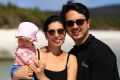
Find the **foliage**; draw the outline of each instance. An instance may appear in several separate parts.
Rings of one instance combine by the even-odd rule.
[[[100,7],[94,9],[90,9],[91,14],[91,18],[92,22],[91,27],[93,29],[103,29],[101,30],[105,29],[109,30],[107,29],[112,30],[120,30],[120,4],[115,4],[117,5],[111,5]]]
[[[36,8],[21,8],[9,2],[7,5],[0,4],[0,28],[5,29],[10,29],[17,28],[20,22],[27,21],[33,22],[34,23],[41,29],[46,18],[51,15],[54,14],[60,14],[60,12],[58,11],[54,12],[46,11],[41,11],[40,9]],[[120,5],[111,5],[113,6],[101,7],[93,9],[90,9],[91,17],[91,29],[99,29],[104,30],[102,29],[116,30],[120,30]]]
[[[8,5],[4,5],[0,4],[0,13],[1,11],[0,16],[0,26],[1,24],[0,28],[6,29],[17,28],[20,22],[27,21],[33,22],[35,24],[41,29],[41,27],[44,21],[48,16],[52,15],[53,14],[49,12],[45,12],[41,11],[37,8],[31,9],[33,8],[19,8],[16,6],[10,3],[6,4]]]
[[[114,14],[114,16],[106,15],[95,15],[97,16],[92,16],[91,19],[92,20],[91,23],[91,29],[96,29],[107,30],[105,29],[110,30],[120,30],[120,17],[119,19],[120,15],[119,16],[115,16]]]

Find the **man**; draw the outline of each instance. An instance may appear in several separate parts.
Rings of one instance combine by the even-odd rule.
[[[77,80],[119,80],[119,76],[118,71],[116,57],[112,50],[104,43],[97,39],[91,34],[89,34],[90,22],[90,16],[88,8],[84,5],[80,3],[76,3],[68,2],[67,4],[63,6],[61,13],[62,16],[65,21],[65,23],[68,35],[74,40],[75,44],[75,45],[72,50],[68,53],[73,54],[77,57],[78,65],[78,75]]]

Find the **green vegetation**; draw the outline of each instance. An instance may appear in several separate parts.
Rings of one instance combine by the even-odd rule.
[[[20,8],[10,3],[9,3],[6,5],[0,4],[0,28],[5,29],[10,29],[17,28],[20,22],[27,21],[29,21],[35,23],[40,29],[43,27],[41,27],[44,21],[48,16],[52,15],[52,13],[50,12],[45,12],[41,11],[37,8],[32,9],[32,8],[27,9],[25,8]]]
[[[34,23],[41,29],[44,22],[47,17],[53,14],[58,14],[61,12],[57,11],[59,12],[42,11],[40,9],[36,8],[21,8],[17,6],[12,4],[10,2],[6,5],[0,4],[0,28],[3,29],[10,29],[17,28],[20,22],[27,21],[33,22]],[[91,29],[112,30],[120,30],[120,5],[113,5],[109,6],[99,7],[94,9],[90,9],[91,15]]]
[[[111,5],[100,7],[94,9],[90,9],[91,15],[92,24],[90,25],[92,26],[91,29],[99,29],[104,30],[102,29],[107,30],[120,30],[120,4],[116,5],[118,4],[114,5]]]
[[[120,14],[119,16],[115,16],[114,14],[114,16],[104,15],[96,15],[95,17],[95,15],[91,17],[92,21],[91,27],[92,25],[91,29],[98,29],[101,30],[99,29],[104,30],[120,30]]]

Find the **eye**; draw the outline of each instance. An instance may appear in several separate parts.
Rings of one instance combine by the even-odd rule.
[[[76,19],[76,24],[79,25],[83,25],[85,21],[85,19],[78,19],[77,21]]]
[[[55,30],[51,29],[52,30],[48,30],[47,33],[51,36],[55,34]]]
[[[65,30],[63,29],[58,29],[58,33],[60,34],[64,34],[65,32]]]
[[[74,25],[74,21],[70,20],[66,21],[67,28],[68,27],[72,27]]]

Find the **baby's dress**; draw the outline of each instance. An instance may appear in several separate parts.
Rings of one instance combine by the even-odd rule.
[[[36,59],[36,50],[35,46],[32,46],[28,47],[18,47],[16,50],[15,56],[16,54],[15,59],[15,64],[13,65],[20,65],[18,66],[27,65],[34,63],[34,62]]]

